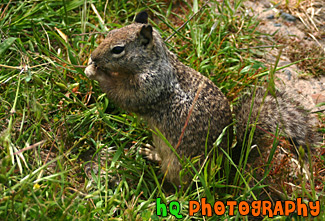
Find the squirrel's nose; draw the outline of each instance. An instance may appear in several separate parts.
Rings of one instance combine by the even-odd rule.
[[[94,65],[95,69],[96,68],[98,67],[97,63],[93,60],[92,59],[90,56],[88,63],[88,66],[93,65]]]

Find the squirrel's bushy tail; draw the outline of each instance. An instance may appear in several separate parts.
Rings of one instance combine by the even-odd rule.
[[[273,140],[278,129],[278,137],[284,137],[294,145],[297,147],[302,146],[305,148],[313,145],[320,141],[320,136],[313,127],[311,117],[309,111],[299,106],[299,103],[288,97],[287,93],[277,92],[275,97],[264,89],[258,88],[256,90],[255,97],[253,94],[244,96],[240,99],[239,103],[234,110],[237,122],[236,126],[237,132],[237,140],[240,146],[242,145],[245,139],[245,131],[247,139],[252,127],[257,121],[255,132],[253,137],[252,144],[257,144],[260,148],[267,144],[267,140],[271,138]],[[251,107],[253,99],[254,100],[252,109]]]

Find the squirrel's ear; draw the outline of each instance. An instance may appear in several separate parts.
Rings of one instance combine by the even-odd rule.
[[[152,32],[153,32],[152,26],[150,25],[143,25],[140,32],[140,40],[141,44],[142,44],[146,46],[152,43],[153,36]]]
[[[143,12],[138,13],[135,19],[135,22],[138,23],[147,24],[148,22],[148,15],[146,11],[141,11]]]

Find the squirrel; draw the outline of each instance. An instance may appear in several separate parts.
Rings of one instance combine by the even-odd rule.
[[[159,131],[176,151],[179,158],[157,132],[153,134],[154,153],[161,159],[161,169],[169,182],[179,185],[189,180],[189,176],[180,179],[180,172],[182,168],[179,157],[193,157],[200,156],[204,160],[204,154],[210,151],[221,133],[226,131],[219,147],[224,148],[229,148],[233,139],[233,117],[229,102],[226,97],[212,81],[198,72],[179,61],[175,54],[169,51],[160,35],[148,22],[148,15],[144,10],[136,16],[134,23],[121,28],[110,31],[103,42],[92,52],[85,74],[91,79],[98,81],[101,88],[113,102],[126,111],[134,112],[145,120],[153,131]],[[238,143],[243,142],[249,116],[252,123],[258,118],[257,125],[264,130],[256,129],[253,142],[262,146],[265,136],[269,133],[275,134],[277,129],[296,144],[305,146],[313,143],[314,131],[308,123],[310,117],[307,111],[298,108],[287,101],[283,94],[277,92],[278,97],[276,98],[269,94],[263,99],[266,90],[257,89],[254,101],[254,106],[250,114],[252,99],[251,95],[241,99],[241,104],[236,107],[235,113]]]

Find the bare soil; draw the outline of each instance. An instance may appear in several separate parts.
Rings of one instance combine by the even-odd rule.
[[[253,16],[257,16],[260,21],[258,31],[268,34],[266,37],[266,43],[272,43],[276,45],[283,45],[283,50],[280,59],[278,67],[280,67],[308,57],[312,57],[325,58],[325,12],[324,1],[304,1],[299,5],[294,1],[290,1],[290,5],[286,6],[284,1],[276,1],[262,0],[260,1],[245,1],[244,4]],[[281,70],[276,73],[277,81],[277,87],[289,93],[303,105],[307,109],[314,111],[319,111],[325,108],[317,107],[314,106],[325,101],[325,60],[315,59],[308,62],[301,62]],[[262,59],[266,64],[274,65],[277,57],[280,52],[280,48],[274,48],[269,50]],[[274,5],[275,1],[280,4],[276,7]]]

